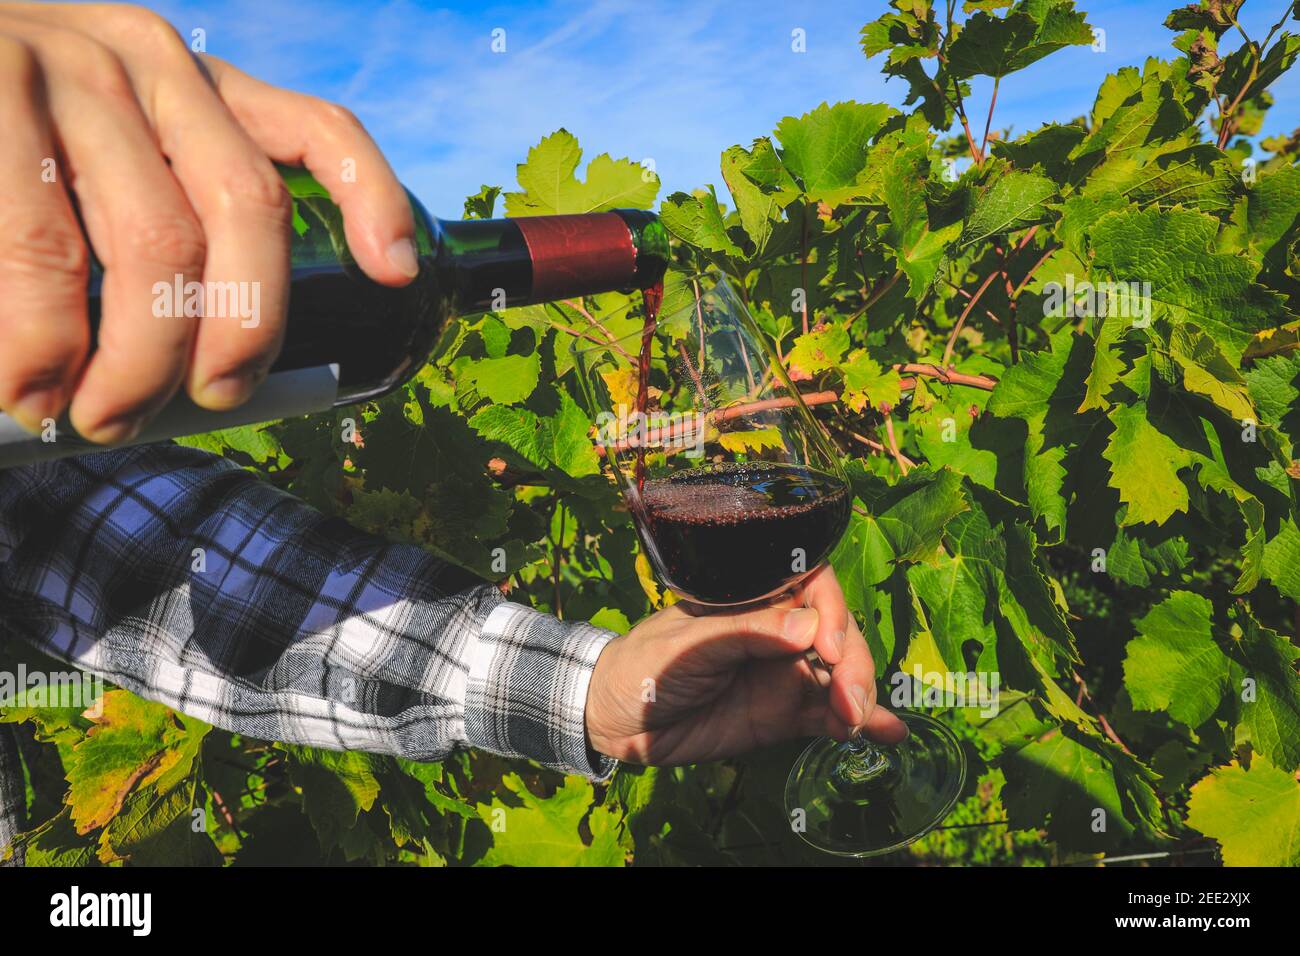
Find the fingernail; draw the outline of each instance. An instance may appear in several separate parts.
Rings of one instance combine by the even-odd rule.
[[[784,620],[783,631],[785,637],[792,639],[802,639],[811,635],[818,623],[818,613],[815,609],[807,608],[800,608],[789,612]]]
[[[145,422],[144,417],[125,415],[104,423],[83,436],[95,444],[113,445],[124,444],[135,438],[140,432]]]
[[[254,376],[244,372],[237,372],[214,379],[199,390],[197,403],[205,408],[213,410],[226,410],[242,404],[251,394],[254,388]]]
[[[867,692],[862,686],[854,684],[849,688],[850,696],[856,706],[857,714],[855,721],[855,731],[861,728],[867,717]]]
[[[841,656],[842,657],[844,649],[846,636],[846,631],[840,630],[834,636],[834,642],[837,649]]]
[[[10,411],[11,416],[22,426],[32,432],[40,432],[46,419],[57,418],[63,402],[63,393],[61,388],[56,387],[33,391],[25,394],[15,402]]]
[[[413,278],[419,273],[419,264],[416,246],[410,238],[403,238],[392,243],[387,250],[387,258],[392,266],[407,277]]]

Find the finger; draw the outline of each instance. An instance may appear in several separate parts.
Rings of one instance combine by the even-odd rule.
[[[31,48],[15,38],[0,35],[0,101],[0,128],[6,131],[6,144],[0,151],[0,181],[13,185],[0,210],[0,379],[0,406],[24,427],[39,432],[46,420],[59,418],[65,408],[90,344],[85,302],[89,252],[65,190],[46,113],[44,85],[39,63]]]
[[[178,36],[174,63],[165,82],[158,85],[153,100],[160,144],[202,225],[208,246],[204,275],[208,307],[200,323],[186,385],[190,395],[199,406],[222,411],[242,404],[263,380],[276,359],[283,341],[289,300],[291,200],[272,163],[239,126],[214,91]]]
[[[856,732],[864,733],[872,739],[887,743],[897,742],[907,736],[907,728],[899,718],[876,702],[875,670],[868,646],[855,621],[850,617],[843,658],[833,671],[829,693],[832,711]]]
[[[828,692],[832,709],[846,723],[856,730],[865,724],[875,704],[875,674],[874,665],[866,642],[854,621],[850,619],[841,658],[831,671],[831,684]]]
[[[863,727],[859,728],[858,732],[879,743],[888,744],[898,743],[910,734],[906,724],[896,715],[881,705],[877,705],[872,711]]]
[[[693,617],[686,622],[679,638],[683,653],[695,653],[707,657],[717,668],[726,668],[749,659],[767,659],[801,654],[811,648],[818,624],[818,613],[815,609],[766,607],[732,614],[719,613]]]
[[[826,663],[833,666],[841,661],[850,616],[841,586],[829,564],[823,564],[806,579],[801,589],[805,603],[819,612],[819,626],[814,642],[814,648]]]
[[[101,297],[102,309],[96,348],[75,390],[70,419],[81,434],[98,443],[127,442],[174,393],[187,368],[196,322],[160,292],[201,280],[205,253],[203,232],[193,211],[163,158],[121,62],[100,43],[73,32],[34,31],[30,37],[45,70],[51,114],[67,157],[70,179],[90,241],[104,269]]]
[[[406,193],[382,153],[355,116],[343,107],[266,84],[207,54],[202,59],[220,95],[252,140],[276,162],[305,166],[329,192],[342,211],[348,245],[362,269],[379,283],[396,286],[407,284],[418,272],[414,217]]]

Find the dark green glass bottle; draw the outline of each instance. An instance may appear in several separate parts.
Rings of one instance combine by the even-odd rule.
[[[294,202],[294,225],[291,245],[292,277],[285,343],[266,383],[243,406],[224,413],[200,409],[181,394],[134,439],[137,444],[296,415],[375,398],[397,388],[419,372],[450,317],[611,291],[650,288],[661,281],[669,259],[668,235],[655,214],[640,210],[615,210],[592,214],[443,222],[431,216],[413,195],[410,200],[415,217],[419,273],[408,286],[393,289],[370,280],[358,267],[346,243],[341,212],[324,187],[302,169],[280,169]],[[0,468],[103,449],[82,439],[64,420],[37,437],[26,433],[5,415],[0,415]],[[99,269],[93,268],[88,292],[91,326],[97,326],[100,310]]]
[[[292,254],[293,274],[286,342],[275,371],[338,363],[340,405],[378,396],[400,385],[422,366],[449,317],[610,291],[644,289],[661,281],[669,257],[667,233],[653,212],[622,210],[582,215],[459,221],[437,221],[412,195],[411,204],[416,218],[420,273],[410,285],[396,290],[376,284],[359,271],[345,243],[341,214],[320,185],[302,170],[283,170],[297,209]]]

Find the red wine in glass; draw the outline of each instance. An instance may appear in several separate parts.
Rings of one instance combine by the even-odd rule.
[[[754,601],[778,592],[824,561],[847,526],[850,503],[844,480],[802,465],[758,463],[754,464],[723,464],[675,473],[646,483],[641,494],[645,511],[643,541],[672,590],[700,604],[733,605]]]

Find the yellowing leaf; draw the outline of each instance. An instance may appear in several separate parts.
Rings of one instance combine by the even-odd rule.
[[[840,362],[849,346],[848,332],[841,325],[834,325],[799,336],[787,356],[787,362],[791,369],[809,375],[831,368]]]
[[[636,370],[629,366],[601,371],[600,375],[606,386],[611,401],[614,406],[625,405],[630,409],[635,407],[638,391],[638,374]]]
[[[1224,862],[1229,866],[1300,866],[1300,785],[1291,774],[1277,769],[1257,755],[1248,770],[1236,763],[1216,769],[1192,787],[1187,821],[1190,826],[1220,842]]]
[[[734,453],[759,452],[765,448],[778,449],[783,448],[783,440],[780,430],[773,426],[747,431],[733,431],[721,433],[718,439],[723,448]]]
[[[112,690],[102,697],[102,714],[92,718],[95,724],[73,751],[73,760],[68,772],[69,788],[67,799],[77,831],[83,834],[105,825],[118,813],[131,791],[153,784],[164,793],[188,774],[208,726],[196,720],[181,721],[175,713],[162,705],[147,702],[124,690]]]
[[[850,354],[843,368],[845,385],[842,401],[855,412],[860,412],[868,405],[874,408],[896,407],[901,399],[901,378],[892,368],[887,369],[869,357],[864,349],[858,349]]]

